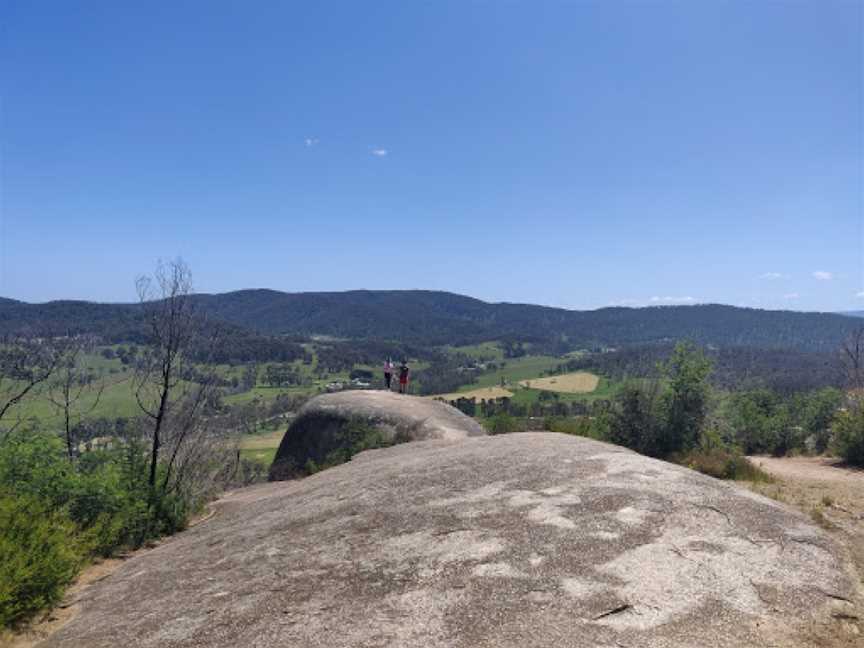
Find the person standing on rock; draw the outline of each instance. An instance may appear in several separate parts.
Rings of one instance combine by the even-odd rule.
[[[388,357],[384,364],[383,368],[385,385],[387,390],[390,391],[391,387],[392,375],[394,366],[389,357]]]
[[[410,370],[406,360],[403,360],[401,365],[399,368],[399,393],[402,394],[407,393],[409,380],[409,376]]]

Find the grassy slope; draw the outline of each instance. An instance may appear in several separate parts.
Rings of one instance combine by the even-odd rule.
[[[130,417],[140,413],[131,390],[130,380],[131,372],[116,358],[106,359],[99,352],[85,355],[82,364],[103,379],[106,385],[96,406],[87,416],[92,417]],[[48,426],[60,424],[62,420],[60,413],[48,400],[46,390],[43,385],[34,396],[23,401],[9,415],[29,419],[35,419]],[[85,390],[78,405],[78,411],[87,411],[93,406],[98,390]]]
[[[286,430],[281,427],[276,430],[270,431],[260,434],[248,435],[241,441],[240,448],[240,452],[241,456],[247,459],[257,461],[268,466],[272,463],[279,445]]]

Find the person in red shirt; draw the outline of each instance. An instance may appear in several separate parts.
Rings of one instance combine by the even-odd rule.
[[[406,360],[403,360],[399,368],[399,393],[402,394],[407,393],[408,389],[410,368],[409,370]]]

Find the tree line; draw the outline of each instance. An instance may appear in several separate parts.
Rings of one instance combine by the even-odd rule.
[[[792,349],[764,349],[752,347],[733,346],[729,347],[702,347],[703,354],[710,360],[712,369],[708,378],[713,387],[725,390],[735,390],[765,388],[785,394],[811,390],[829,386],[840,388],[847,382],[838,348],[823,352],[811,352]],[[589,353],[559,364],[555,369],[556,373],[589,370],[618,381],[655,375],[658,367],[669,360],[674,351],[674,343],[630,347],[607,352]]]
[[[714,367],[710,353],[691,343],[678,343],[665,361],[655,364],[653,372],[643,371],[639,378],[627,378],[613,398],[594,402],[586,407],[588,412],[566,422],[558,415],[549,416],[545,423],[546,429],[580,434],[622,445],[647,455],[681,462],[719,477],[735,477],[752,470],[742,455],[767,453],[777,456],[798,452],[814,454],[832,452],[854,465],[864,465],[864,334],[854,333],[842,346],[842,373],[847,390],[825,385],[816,389],[785,392],[762,386],[749,389],[721,390],[713,386],[710,379]],[[510,404],[506,398],[493,403],[481,403],[479,410],[489,417],[488,424],[493,432],[511,431],[522,427],[512,417],[524,413],[524,406]]]
[[[198,312],[208,315],[210,325],[224,327],[236,340],[238,345],[221,349],[236,361],[276,359],[275,353],[301,353],[296,347],[297,338],[320,334],[351,340],[372,340],[423,347],[452,346],[499,340],[518,354],[517,343],[542,345],[561,354],[574,350],[657,344],[679,339],[690,339],[703,346],[831,351],[860,324],[855,318],[837,314],[750,309],[716,304],[638,308],[605,308],[592,311],[576,311],[525,304],[493,304],[451,293],[424,291],[360,291],[290,294],[267,290],[252,290],[216,295],[191,295]],[[60,301],[43,304],[28,304],[11,300],[0,300],[0,334],[33,333],[34,326],[45,335],[96,334],[108,342],[141,342],[148,336],[146,316],[140,304],[96,304],[78,301]],[[399,314],[395,317],[381,317],[382,313]]]

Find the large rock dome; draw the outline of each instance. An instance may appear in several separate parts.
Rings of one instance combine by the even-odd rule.
[[[298,472],[310,459],[317,464],[325,462],[329,454],[340,449],[346,442],[344,432],[347,424],[358,422],[375,428],[386,443],[436,439],[458,441],[470,436],[484,435],[485,431],[479,423],[448,404],[434,400],[384,391],[357,390],[316,396],[301,409],[284,436],[270,470],[270,480],[277,480],[298,476]]]
[[[625,646],[630,648],[799,646],[808,628],[846,610],[857,591],[836,544],[804,516],[776,502],[675,465],[647,458],[616,446],[554,433],[519,434],[410,443],[361,453],[350,462],[301,480],[263,484],[226,497],[214,518],[135,558],[87,592],[79,615],[46,643],[51,648],[285,647],[586,648]]]

